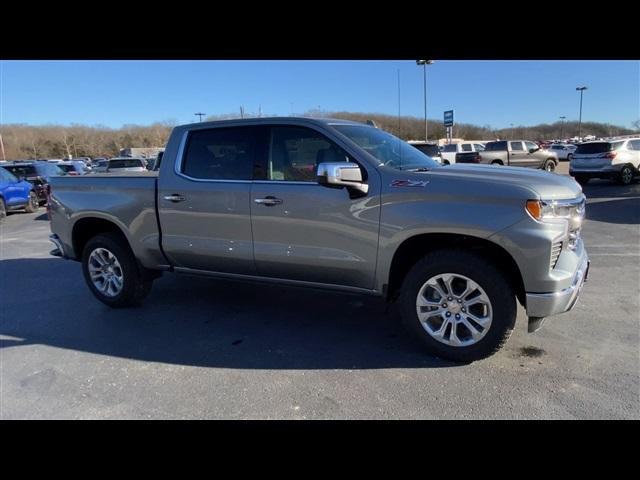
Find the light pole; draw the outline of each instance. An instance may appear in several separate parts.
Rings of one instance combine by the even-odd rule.
[[[512,122],[510,125],[511,129],[510,134],[510,138],[513,139],[513,132],[514,134],[513,129],[514,125]]]
[[[581,125],[582,107],[583,95],[583,91],[587,89],[586,85],[581,87],[576,87],[576,91],[580,91],[580,101],[579,120],[578,139],[581,140]]]
[[[566,116],[562,116],[558,117],[561,119],[561,133],[560,138],[561,142],[563,139],[563,130],[564,122],[566,118]]]
[[[423,73],[424,95],[424,107],[425,129],[425,142],[428,142],[428,131],[427,108],[427,92],[426,73],[426,69],[427,65],[433,64],[435,62],[432,60],[417,60],[416,63],[418,65],[423,65]]]
[[[197,113],[196,113],[193,115],[199,116],[199,120],[200,122],[202,121],[202,117],[207,114],[199,112]]]

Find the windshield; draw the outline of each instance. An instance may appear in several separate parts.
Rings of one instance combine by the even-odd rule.
[[[4,168],[0,168],[0,179],[4,179],[5,181],[12,182],[17,182],[18,180],[16,176],[12,174],[5,166]]]
[[[63,176],[67,173],[63,170],[56,164],[42,164],[37,167],[38,173],[41,176],[45,177],[45,178],[53,176]]]
[[[57,167],[61,169],[65,172],[75,172],[75,168],[74,165],[64,164],[66,165],[57,165]]]
[[[388,133],[373,127],[354,125],[332,125],[335,129],[346,136],[381,162],[385,166],[401,170],[429,170],[434,168],[441,167],[439,163],[412,146],[396,137]]]

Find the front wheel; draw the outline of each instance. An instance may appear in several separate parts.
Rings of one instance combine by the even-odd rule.
[[[128,307],[139,304],[142,299],[148,295],[152,285],[152,281],[136,260],[126,241],[119,235],[112,233],[104,233],[96,236],[89,241],[84,248],[82,258],[83,273],[87,284],[96,298],[107,305],[114,308]]]
[[[29,199],[27,204],[25,208],[26,213],[33,213],[39,210],[39,201],[37,196],[35,192],[31,191],[29,195]]]
[[[459,362],[470,362],[490,356],[501,348],[510,336],[515,324],[516,314],[515,293],[501,272],[480,256],[463,251],[450,249],[432,252],[417,262],[405,277],[399,299],[403,321],[408,330],[414,334],[429,351],[440,357]]]

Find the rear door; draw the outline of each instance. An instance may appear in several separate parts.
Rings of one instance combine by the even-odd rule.
[[[509,141],[508,164],[512,166],[522,166],[520,167],[528,166],[529,160],[526,154],[529,153],[525,151],[523,141]]]
[[[175,267],[238,274],[255,274],[254,266],[250,215],[251,203],[250,197],[257,138],[258,127],[241,126],[200,129],[185,132],[180,140],[180,145],[174,165],[164,165],[169,159],[165,157],[158,182],[158,207],[164,253]]]
[[[330,188],[318,184],[316,177],[317,164],[321,162],[355,162],[352,156],[321,132],[307,127],[276,125],[270,127],[265,152],[260,156],[263,163],[261,170],[265,172],[263,180],[254,180],[251,196],[251,212],[255,259],[257,272],[260,276],[373,289],[377,254],[380,205],[380,186],[376,175],[369,175],[369,193],[365,196],[352,196],[346,188]],[[360,164],[365,179],[368,174],[366,168]]]

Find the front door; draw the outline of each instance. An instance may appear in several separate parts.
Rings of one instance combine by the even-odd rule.
[[[356,161],[341,148],[321,133],[310,128],[293,126],[271,126],[263,153],[264,180],[254,180],[251,195],[251,213],[256,267],[258,275],[277,278],[373,289],[378,243],[378,233],[380,209],[380,187],[377,172],[367,173],[365,167],[361,165],[364,176],[368,175],[369,191],[365,196],[355,195],[345,188],[329,188],[316,182],[316,165],[321,162]]]
[[[196,129],[184,134],[175,167],[161,169],[158,194],[158,206],[164,252],[174,266],[185,268],[237,274],[254,274],[250,212],[251,208],[251,186],[256,148],[256,136],[254,127],[219,127],[204,129]]]

